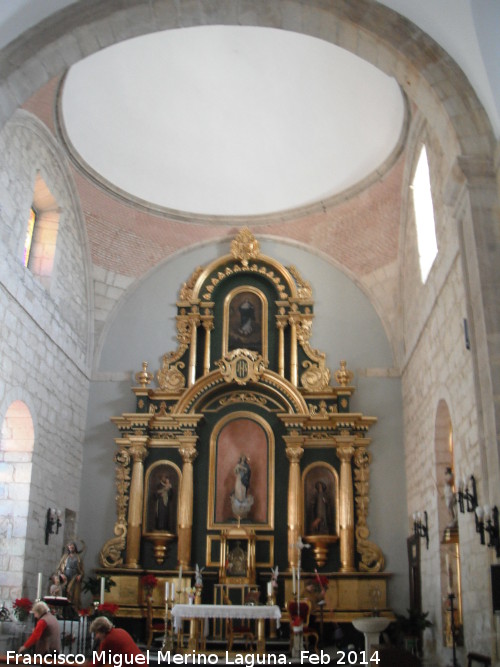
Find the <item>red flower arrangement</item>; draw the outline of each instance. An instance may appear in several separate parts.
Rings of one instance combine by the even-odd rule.
[[[78,615],[82,617],[85,617],[90,615],[91,614],[91,610],[88,608],[83,608],[78,610]]]
[[[32,601],[28,598],[20,598],[15,600],[13,606],[13,610],[14,614],[19,621],[25,621],[28,617],[28,615],[33,605]]]
[[[155,588],[158,584],[158,580],[154,575],[150,574],[146,574],[141,577],[141,582],[144,588],[151,590]]]
[[[107,602],[105,602],[98,605],[96,614],[100,616],[104,616],[112,620],[116,614],[119,608],[119,605]]]

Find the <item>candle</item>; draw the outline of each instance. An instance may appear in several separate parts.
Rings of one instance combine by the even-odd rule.
[[[42,583],[43,577],[41,572],[38,573],[37,583],[37,587],[36,600],[41,600],[42,594]]]
[[[296,593],[296,587],[295,572],[295,568],[293,565],[292,570],[292,591],[295,596]]]
[[[170,587],[168,580],[165,584],[165,601],[167,601],[169,600],[170,590],[169,591]]]
[[[182,587],[182,565],[180,565],[179,570],[179,576],[178,581],[179,591],[181,591]]]
[[[267,584],[267,593],[268,597],[272,597],[273,587],[272,588],[272,583],[270,580]]]
[[[172,582],[171,593],[171,598],[174,603],[175,600],[175,582]]]
[[[105,590],[105,577],[101,577],[100,584],[100,604],[103,604],[104,602]]]
[[[446,561],[446,565],[447,583],[447,592],[449,596],[452,592],[452,575],[450,566],[449,555],[447,552],[445,557]]]

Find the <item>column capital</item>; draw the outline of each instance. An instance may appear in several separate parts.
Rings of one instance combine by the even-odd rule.
[[[337,458],[338,457],[342,463],[350,463],[355,452],[355,448],[351,445],[344,445],[337,448],[336,449]]]
[[[181,456],[184,463],[190,463],[192,464],[198,455],[198,452],[194,444],[184,444],[179,447],[179,452]]]
[[[298,443],[288,443],[286,447],[286,453],[288,460],[292,463],[299,463],[302,457],[304,452],[304,448],[302,446],[302,442]]]
[[[133,443],[128,447],[128,451],[132,458],[134,463],[142,463],[148,455],[148,451],[145,444],[139,443]]]

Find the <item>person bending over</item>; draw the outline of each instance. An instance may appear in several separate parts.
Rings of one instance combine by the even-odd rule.
[[[95,619],[90,626],[90,631],[94,636],[99,645],[97,649],[99,653],[103,653],[102,659],[92,661],[95,664],[110,664],[114,655],[128,656],[128,662],[131,664],[130,656],[140,655],[144,655],[132,638],[128,632],[120,628],[115,628],[111,622],[107,617],[102,616]]]

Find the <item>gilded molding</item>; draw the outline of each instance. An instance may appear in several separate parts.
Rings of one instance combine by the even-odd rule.
[[[157,374],[157,381],[160,389],[175,392],[184,389],[186,383],[186,379],[184,375],[181,371],[186,365],[181,361],[179,359],[188,347],[184,346],[181,354],[179,349],[177,354],[172,352],[163,355],[161,368]]]
[[[342,360],[340,363],[340,369],[334,372],[334,377],[338,384],[343,387],[347,387],[351,383],[354,376],[352,372],[347,370],[346,365],[346,361]]]
[[[115,472],[117,492],[116,498],[117,520],[114,527],[114,531],[115,537],[106,542],[100,552],[99,557],[100,564],[105,568],[115,567],[123,564],[123,558],[122,554],[126,547],[128,492],[130,485],[130,463],[131,459],[129,453],[125,448],[121,448],[115,455],[116,473]]]
[[[309,281],[304,280],[301,275],[297,268],[293,265],[287,267],[288,270],[293,277],[297,284],[298,290],[298,294],[299,298],[304,300],[308,300],[312,299],[312,287]]]
[[[180,290],[179,296],[179,300],[183,302],[190,302],[194,297],[194,287],[198,278],[203,272],[203,267],[197,267],[188,280],[182,286]]]
[[[375,572],[382,571],[385,566],[385,558],[380,548],[374,543],[368,540],[370,533],[367,523],[367,519],[369,503],[369,479],[370,475],[369,466],[371,462],[371,455],[364,447],[356,449],[354,457],[354,484],[356,491],[355,501],[357,510],[356,535],[357,550],[361,557],[359,565],[359,570],[367,572]]]
[[[247,267],[249,260],[258,258],[260,254],[260,245],[248,228],[242,228],[231,244],[231,253],[234,258],[235,259],[240,261],[244,267]]]
[[[258,382],[266,369],[267,361],[259,354],[246,349],[236,349],[226,355],[215,364],[220,368],[221,375],[226,382],[230,383],[235,382],[240,385],[244,385],[250,382]]]

